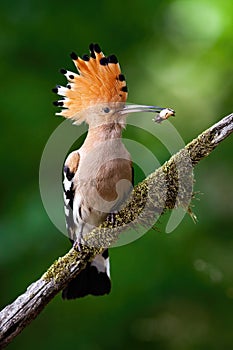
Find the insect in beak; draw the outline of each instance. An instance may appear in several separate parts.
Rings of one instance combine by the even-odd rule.
[[[164,108],[156,106],[139,105],[131,104],[126,104],[121,111],[121,113],[122,115],[131,113],[140,112],[147,112],[156,113],[156,115],[152,120],[155,122],[160,123],[164,120],[168,119],[171,116],[175,116],[175,111],[172,109],[168,108]]]

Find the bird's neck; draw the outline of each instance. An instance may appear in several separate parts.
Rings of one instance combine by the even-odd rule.
[[[109,124],[105,124],[99,125],[94,127],[90,126],[89,127],[88,133],[84,143],[85,146],[89,146],[97,143],[112,139],[121,139],[122,133],[123,125],[119,123],[107,123]]]

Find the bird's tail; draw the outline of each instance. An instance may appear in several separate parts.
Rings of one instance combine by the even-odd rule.
[[[97,296],[107,294],[109,294],[111,289],[110,272],[110,266],[109,261],[108,250],[105,250],[102,255],[97,255],[93,261],[87,264],[86,268],[79,273],[76,278],[73,279],[62,292],[62,299],[73,299],[83,297],[89,294]]]

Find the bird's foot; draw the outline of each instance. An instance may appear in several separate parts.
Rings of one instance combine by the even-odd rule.
[[[73,244],[73,248],[78,252],[81,252],[82,250],[82,245],[80,240],[78,239],[76,239]]]
[[[116,217],[117,211],[116,211],[109,213],[106,219],[106,220],[114,226],[116,221]]]

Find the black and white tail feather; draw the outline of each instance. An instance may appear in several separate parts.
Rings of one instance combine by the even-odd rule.
[[[63,299],[73,299],[83,297],[90,294],[90,295],[99,296],[110,293],[111,289],[110,272],[110,266],[109,261],[108,250],[105,250],[102,255],[97,255],[93,261],[88,263],[85,269],[80,272],[77,277],[73,279],[63,291],[62,294]]]

